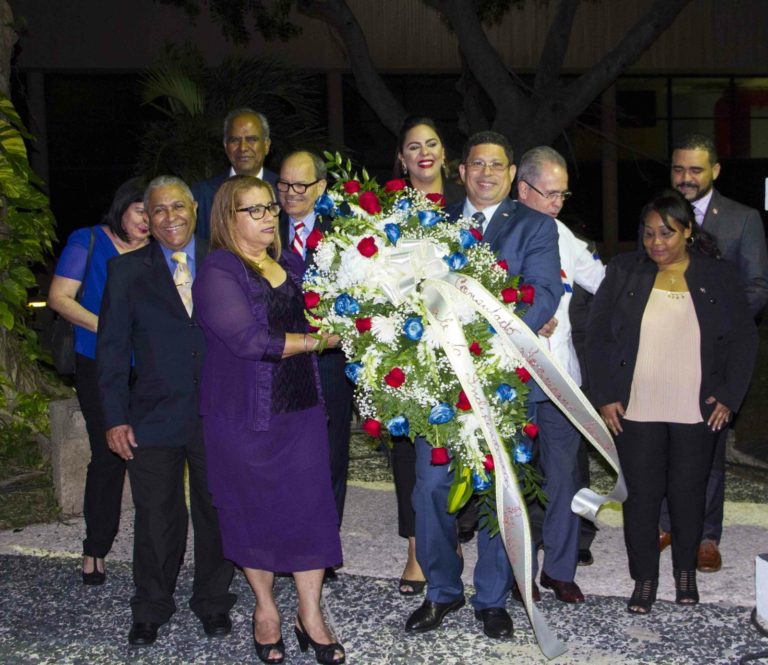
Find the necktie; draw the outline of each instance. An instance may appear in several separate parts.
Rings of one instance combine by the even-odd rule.
[[[291,247],[292,251],[298,254],[299,256],[304,257],[304,244],[302,240],[300,232],[304,227],[304,222],[294,222],[294,235]]]
[[[473,227],[477,229],[482,233],[484,224],[486,220],[484,213],[477,211],[472,216],[473,222]]]
[[[698,226],[702,227],[704,221],[705,211],[694,205],[695,220]]]
[[[183,303],[190,317],[193,311],[192,290],[192,276],[187,263],[187,256],[185,252],[175,252],[171,255],[171,259],[177,263],[177,265],[173,275],[173,279]]]

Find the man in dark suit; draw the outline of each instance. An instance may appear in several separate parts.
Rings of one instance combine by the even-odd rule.
[[[317,232],[326,233],[332,230],[332,223],[314,212],[315,201],[325,192],[327,174],[325,164],[319,156],[306,151],[299,151],[288,155],[282,163],[276,186],[282,209],[279,232],[282,246],[293,250],[305,258],[305,266],[312,266]],[[350,427],[354,386],[345,375],[346,358],[340,349],[330,349],[319,355],[319,370],[328,418],[328,429],[330,449],[332,484],[340,525],[343,517],[348,472]]]
[[[97,348],[97,372],[110,450],[126,460],[135,508],[133,575],[136,592],[131,600],[133,621],[128,643],[142,647],[155,642],[159,626],[167,622],[175,610],[173,595],[186,544],[188,517],[184,493],[184,467],[188,467],[191,511],[194,528],[195,568],[191,609],[201,620],[206,636],[221,637],[232,631],[228,612],[237,598],[228,592],[234,566],[223,558],[217,516],[208,491],[206,462],[198,408],[198,383],[205,352],[204,337],[192,314],[191,284],[207,244],[194,238],[196,204],[186,183],[172,176],[161,176],[150,183],[144,198],[145,214],[155,241],[141,249],[111,260],[99,321]]]
[[[268,182],[274,187],[278,175],[262,166],[271,146],[269,123],[265,115],[248,108],[238,108],[229,112],[224,121],[224,130],[223,141],[224,149],[231,166],[229,171],[194,184],[191,189],[198,206],[196,236],[207,241],[210,236],[210,218],[212,202],[216,192],[225,179],[233,175],[249,175],[257,177]]]
[[[465,145],[459,170],[466,187],[467,197],[463,202],[447,209],[448,217],[471,216],[482,230],[483,240],[507,262],[510,274],[522,274],[525,282],[535,286],[535,300],[523,316],[523,321],[534,331],[540,330],[553,316],[562,293],[557,231],[554,219],[508,198],[516,170],[512,160],[512,149],[506,138],[495,132],[481,132],[470,137]],[[457,534],[454,515],[447,513],[447,498],[453,474],[448,466],[432,466],[431,447],[421,436],[416,441],[416,487],[412,496],[416,519],[416,556],[428,582],[426,601],[407,619],[406,631],[423,632],[439,627],[445,615],[465,605],[464,590],[461,578],[463,560],[457,553]],[[506,638],[512,634],[512,621],[504,606],[513,581],[511,567],[502,540],[498,535],[490,537],[487,526],[478,531],[478,559],[474,574],[476,593],[471,600],[477,619],[482,621],[484,634],[493,638]],[[533,400],[544,397],[539,387],[533,385],[529,398]]]
[[[768,301],[768,254],[763,224],[758,211],[721,195],[712,185],[721,172],[717,152],[712,138],[699,134],[688,134],[674,144],[671,162],[671,184],[693,204],[697,224],[715,237],[723,258],[733,263],[738,269],[744,283],[746,296],[753,316],[757,317]],[[703,572],[717,572],[722,567],[722,558],[718,547],[722,532],[724,502],[725,452],[728,428],[721,430],[716,447],[707,489],[707,502],[704,526],[698,557],[698,571]],[[669,542],[669,520],[665,505],[662,515],[660,545],[663,549]]]

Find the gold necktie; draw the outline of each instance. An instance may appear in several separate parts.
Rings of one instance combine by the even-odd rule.
[[[189,316],[191,316],[193,311],[192,290],[192,276],[187,263],[187,256],[185,252],[175,252],[171,255],[171,259],[177,263],[177,265],[173,275],[173,279],[179,294]]]

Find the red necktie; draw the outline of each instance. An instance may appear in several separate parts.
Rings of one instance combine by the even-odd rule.
[[[304,222],[294,222],[294,235],[291,247],[292,251],[293,251],[303,258],[304,256],[304,244],[301,237],[300,232],[304,227]]]

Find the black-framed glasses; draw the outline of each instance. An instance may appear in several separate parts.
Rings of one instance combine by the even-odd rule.
[[[236,209],[236,212],[248,212],[251,218],[255,221],[261,220],[267,211],[274,216],[278,215],[281,209],[280,204],[274,201],[265,205],[259,204]]]
[[[470,170],[475,171],[484,171],[487,169],[495,173],[499,173],[509,168],[509,164],[505,164],[501,162],[495,161],[488,163],[482,160],[478,159],[465,163],[466,167]]]
[[[277,190],[284,193],[289,191],[290,188],[297,194],[304,194],[308,188],[321,181],[319,179],[309,183],[302,183],[298,182],[294,183],[290,183],[286,181],[278,179],[276,183]]]
[[[563,202],[567,200],[571,197],[573,193],[569,190],[561,191],[556,191],[545,193],[540,190],[527,181],[522,179],[522,181],[541,196],[549,201],[553,201],[560,197]]]

